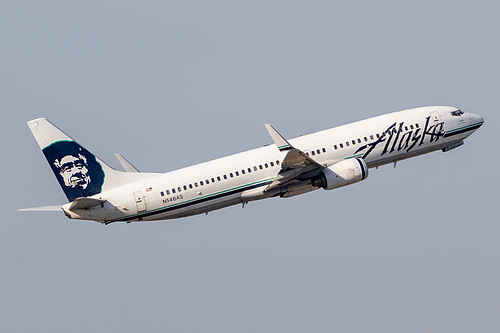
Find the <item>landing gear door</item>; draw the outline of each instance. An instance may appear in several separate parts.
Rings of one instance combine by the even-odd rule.
[[[133,193],[137,207],[137,212],[139,213],[147,210],[145,198],[142,192],[143,191],[137,191]]]

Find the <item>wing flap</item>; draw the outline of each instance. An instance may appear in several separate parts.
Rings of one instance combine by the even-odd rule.
[[[268,191],[275,188],[280,186],[288,182],[293,180],[296,176],[300,175],[302,168],[296,168],[287,170],[283,171],[281,169],[280,171],[269,186],[264,191]]]

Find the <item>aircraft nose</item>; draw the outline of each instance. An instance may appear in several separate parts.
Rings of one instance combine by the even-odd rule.
[[[474,114],[471,114],[470,117],[472,121],[472,123],[476,124],[480,126],[482,126],[484,122],[484,118],[482,116]]]

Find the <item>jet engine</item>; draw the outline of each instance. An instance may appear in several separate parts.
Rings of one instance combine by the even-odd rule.
[[[358,182],[367,178],[368,174],[368,168],[364,160],[360,158],[350,159],[341,161],[326,168],[321,171],[320,174],[312,179],[312,186],[320,187],[326,190],[331,190]]]

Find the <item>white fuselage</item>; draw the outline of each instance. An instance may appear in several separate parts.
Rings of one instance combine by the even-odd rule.
[[[140,221],[170,219],[204,213],[232,205],[272,196],[281,196],[288,197],[320,188],[312,186],[307,177],[273,191],[263,192],[279,172],[286,153],[279,150],[276,145],[272,144],[267,146],[162,174],[95,195],[94,198],[104,198],[108,201],[101,206],[76,213],[63,208],[70,218],[89,219],[107,223],[118,221]],[[481,117],[468,113],[452,116],[456,108],[439,106],[419,108],[396,112],[306,135],[288,141],[292,146],[304,152],[316,162],[327,167],[345,159],[362,158],[370,168],[453,146],[472,134],[483,122]]]

